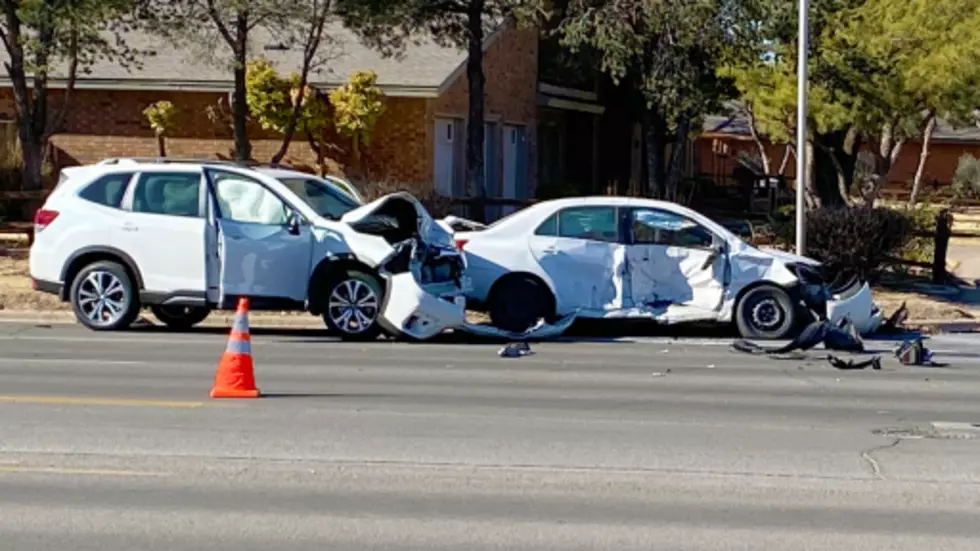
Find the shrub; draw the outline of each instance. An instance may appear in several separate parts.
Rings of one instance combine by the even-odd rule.
[[[977,197],[980,192],[980,160],[969,154],[965,154],[960,157],[953,179],[952,188],[954,197],[962,199],[969,199]]]
[[[806,255],[824,263],[831,278],[839,274],[855,274],[866,280],[873,280],[878,276],[888,257],[897,256],[910,241],[915,224],[914,220],[904,212],[882,207],[876,208],[860,207],[818,209],[807,213],[806,226]],[[795,228],[789,223],[783,226],[780,237],[787,243],[795,241]]]

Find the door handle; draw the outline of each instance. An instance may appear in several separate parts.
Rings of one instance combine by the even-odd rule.
[[[557,251],[556,247],[548,247],[541,250],[545,254],[555,254]]]
[[[139,230],[139,228],[133,224],[126,222],[128,223],[124,223],[122,227],[123,231],[134,232]]]

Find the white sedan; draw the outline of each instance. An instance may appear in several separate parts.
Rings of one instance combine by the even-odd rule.
[[[456,227],[455,243],[464,253],[472,289],[466,294],[469,303],[488,311],[495,327],[518,332],[540,320],[568,316],[602,319],[629,318],[650,319],[667,324],[710,321],[735,324],[745,338],[776,339],[790,337],[810,311],[824,314],[835,322],[847,316],[863,334],[876,330],[882,317],[866,284],[853,283],[845,289],[832,289],[823,281],[820,263],[812,259],[754,247],[708,217],[678,204],[647,199],[620,197],[578,197],[540,202],[487,226],[469,225],[470,231],[457,231],[469,222],[461,219],[446,220]]]

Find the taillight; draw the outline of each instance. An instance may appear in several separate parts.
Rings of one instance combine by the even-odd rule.
[[[467,239],[455,239],[454,242],[455,248],[459,251],[463,251],[464,247],[468,241]]]
[[[58,211],[50,210],[41,208],[37,210],[34,217],[35,233],[40,232],[53,222],[59,215]]]

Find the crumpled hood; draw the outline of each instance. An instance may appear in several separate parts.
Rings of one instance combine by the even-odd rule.
[[[773,257],[777,260],[787,264],[803,264],[815,267],[820,267],[822,264],[818,261],[811,258],[798,255],[770,248],[763,247],[759,247],[758,250]]]
[[[453,247],[452,232],[443,225],[435,221],[418,199],[406,192],[396,192],[382,197],[348,212],[341,217],[341,221],[349,224],[358,222],[370,216],[391,201],[405,201],[410,203],[414,208],[417,215],[419,235],[424,242],[429,245],[447,247]]]

